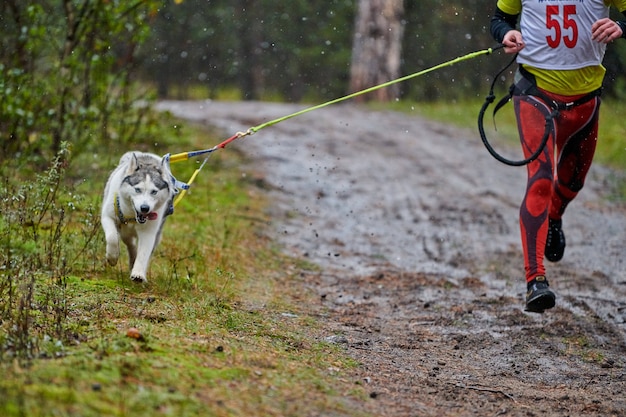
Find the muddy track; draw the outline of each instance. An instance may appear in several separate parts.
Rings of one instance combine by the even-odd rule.
[[[375,415],[406,416],[597,416],[626,415],[626,207],[609,201],[613,172],[595,165],[581,194],[563,218],[568,245],[563,262],[547,265],[548,277],[557,294],[557,308],[541,316],[522,312],[524,285],[517,215],[525,180],[524,168],[506,167],[490,157],[474,131],[458,129],[407,114],[369,110],[346,104],[310,112],[261,131],[234,144],[251,158],[250,172],[261,176],[272,198],[273,234],[289,254],[307,258],[322,271],[302,271],[302,284],[319,294],[319,305],[310,308],[328,323],[328,340],[340,344],[362,364],[354,378],[371,392],[371,400],[357,406]],[[159,109],[218,128],[227,136],[303,108],[285,103],[159,102]]]

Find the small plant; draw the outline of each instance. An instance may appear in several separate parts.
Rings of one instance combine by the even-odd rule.
[[[15,184],[6,180],[5,185],[0,192],[0,211],[4,214],[0,223],[0,340],[0,360],[5,354],[26,360],[38,356],[42,341],[58,340],[62,343],[67,340],[66,324],[67,310],[66,278],[84,263],[82,257],[88,253],[87,249],[98,231],[94,207],[66,189],[61,185],[69,152],[67,144],[63,144],[62,148],[48,170],[32,182],[26,181]]]

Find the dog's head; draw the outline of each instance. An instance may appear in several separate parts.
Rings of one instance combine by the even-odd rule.
[[[125,177],[122,182],[120,193],[124,198],[130,201],[135,211],[137,222],[142,224],[149,220],[154,220],[158,218],[158,211],[166,204],[170,204],[174,194],[170,171],[165,159],[160,160],[151,155],[139,154],[133,153],[129,161]]]

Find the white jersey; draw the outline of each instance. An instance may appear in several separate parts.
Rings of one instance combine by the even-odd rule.
[[[609,7],[601,0],[522,0],[522,9],[520,27],[526,46],[519,53],[517,61],[541,69],[568,70],[601,65],[606,49],[606,44],[591,40],[591,26],[598,20],[609,16]]]

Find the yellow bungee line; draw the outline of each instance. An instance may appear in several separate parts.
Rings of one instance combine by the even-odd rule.
[[[261,124],[257,126],[251,127],[246,131],[237,133],[221,143],[209,149],[200,150],[180,153],[169,156],[169,162],[173,163],[188,160],[189,158],[205,154],[209,154],[224,147],[231,142],[239,138],[251,135],[265,128],[304,114],[313,111],[375,91],[399,83],[418,77],[437,70],[449,66],[484,55],[492,54],[496,50],[502,48],[502,44],[495,47],[477,51],[458,57],[426,69],[383,83],[316,105]],[[208,158],[197,168],[186,185],[191,185],[206,162]],[[182,189],[175,200],[174,205],[178,203],[186,193],[186,189]]]

